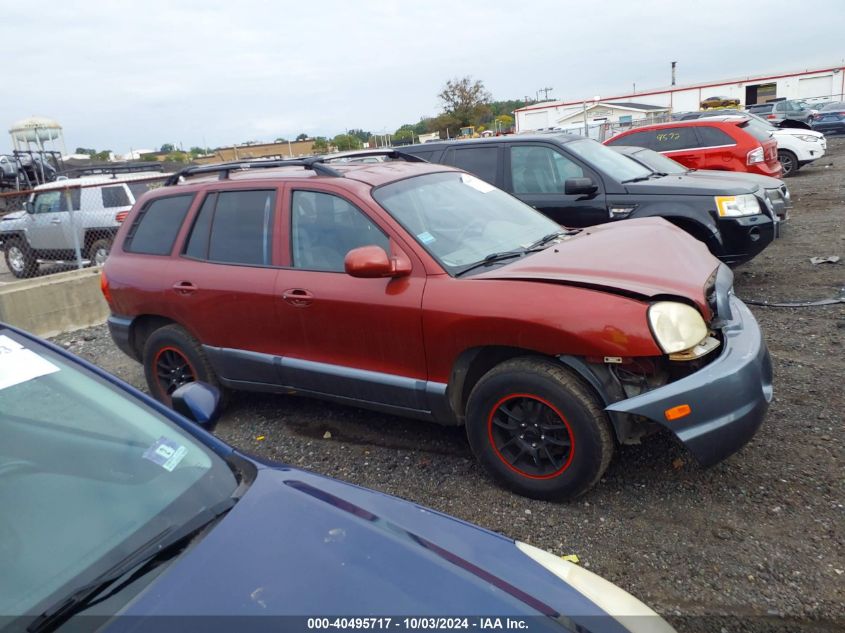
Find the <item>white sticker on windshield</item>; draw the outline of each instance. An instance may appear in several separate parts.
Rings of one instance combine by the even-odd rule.
[[[436,238],[427,231],[417,235],[418,239],[424,244],[428,244],[432,242],[436,241]]]
[[[461,179],[463,183],[473,188],[482,193],[488,193],[494,190],[495,187],[469,174],[462,174]]]
[[[38,377],[60,371],[58,367],[5,335],[0,335],[0,390],[31,380]]]
[[[150,461],[159,465],[169,472],[173,471],[187,454],[187,449],[186,447],[164,437],[160,437],[157,441],[144,452],[142,456]]]

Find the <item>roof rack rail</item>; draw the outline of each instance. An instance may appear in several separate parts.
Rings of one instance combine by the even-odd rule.
[[[382,149],[374,149],[354,150],[341,153],[337,155],[327,155],[322,158],[327,162],[339,161],[351,158],[362,158],[372,156],[385,156],[397,160],[403,160],[407,162],[429,162],[418,156],[401,151],[394,148],[386,148]]]
[[[320,175],[334,177],[343,177],[342,173],[324,164],[321,156],[302,159],[270,160],[247,160],[207,165],[194,166],[185,168],[171,175],[165,182],[165,186],[170,186],[178,184],[180,180],[197,175],[218,173],[218,180],[228,180],[231,171],[298,166],[313,170]]]
[[[61,175],[69,177],[79,177],[89,175],[109,174],[113,176],[120,173],[157,172],[163,172],[163,166],[157,162],[143,162],[139,163],[132,163],[121,165],[93,165],[81,167],[70,168],[62,171]]]

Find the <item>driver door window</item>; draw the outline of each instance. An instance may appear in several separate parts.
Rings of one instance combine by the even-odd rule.
[[[344,272],[344,259],[349,251],[362,246],[377,245],[389,253],[389,239],[367,216],[356,207],[340,197],[326,193],[311,191],[294,191],[291,206],[291,244],[292,264],[294,268],[330,272]]]
[[[542,193],[559,194],[564,191],[564,184],[567,179],[584,177],[583,169],[573,161],[551,148],[538,146],[513,146],[511,150],[511,172],[514,194],[533,194]]]

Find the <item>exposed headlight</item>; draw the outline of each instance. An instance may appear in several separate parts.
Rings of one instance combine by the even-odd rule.
[[[745,194],[736,196],[716,196],[715,200],[718,210],[719,216],[724,217],[732,217],[747,216],[761,213],[759,202],[754,194]]]
[[[793,135],[797,138],[805,142],[817,142],[819,141],[819,137],[810,135]]]
[[[708,335],[708,328],[699,312],[691,306],[677,302],[664,301],[654,303],[649,307],[648,316],[652,331],[657,342],[666,354],[672,354],[692,348],[702,342]]]
[[[612,583],[585,569],[538,548],[521,542],[515,542],[518,549],[586,597],[633,633],[675,633],[675,629],[651,609],[639,600]]]

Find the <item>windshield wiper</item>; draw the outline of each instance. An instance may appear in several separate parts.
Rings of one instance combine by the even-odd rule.
[[[646,176],[643,176],[629,179],[621,181],[621,184],[624,184],[641,181],[648,180],[654,176],[655,175],[652,171],[652,173]]]
[[[532,243],[526,248],[525,252],[531,252],[536,249],[558,238],[567,234],[567,231],[556,231],[556,232],[548,234]]]
[[[497,262],[521,256],[528,252],[527,248],[517,250],[497,252],[489,254],[479,261],[458,272],[455,276],[458,277],[478,268],[490,265]]]
[[[144,567],[180,545],[209,524],[230,510],[237,500],[231,497],[200,512],[183,524],[171,526],[162,531],[141,547],[92,581],[74,589],[34,619],[27,627],[28,633],[41,633],[52,630],[77,613],[96,603],[97,596],[111,585],[130,572],[139,568]]]

